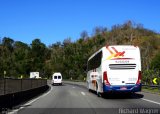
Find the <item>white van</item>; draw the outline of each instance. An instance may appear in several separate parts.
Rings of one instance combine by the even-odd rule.
[[[57,72],[58,73],[54,73],[52,76],[52,85],[59,84],[57,85],[62,85],[62,77],[61,73]]]

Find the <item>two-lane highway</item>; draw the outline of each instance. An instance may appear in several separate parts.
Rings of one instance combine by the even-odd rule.
[[[51,88],[50,91],[49,91],[38,98],[35,99],[23,105],[22,105],[17,109],[12,111],[11,113],[26,114],[53,114],[51,113],[58,114],[78,114],[82,113],[91,114],[107,114],[124,113],[124,112],[123,108],[128,109],[135,109],[135,111],[141,109],[154,109],[155,113],[156,114],[160,113],[159,111],[160,105],[158,102],[152,102],[145,100],[143,94],[134,94],[130,96],[117,95],[111,96],[105,98],[99,97],[96,96],[96,94],[88,92],[87,88],[71,84],[64,83],[62,86],[52,86],[51,84]],[[155,99],[159,99],[160,97],[157,94],[158,98]],[[158,109],[158,113],[156,112]]]

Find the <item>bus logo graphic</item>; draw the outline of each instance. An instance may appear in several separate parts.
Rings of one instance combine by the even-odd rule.
[[[124,56],[125,51],[119,52],[113,47],[112,46],[110,50],[109,47],[106,47],[108,51],[109,51],[111,55],[107,57],[107,60],[110,60],[115,58],[119,58]],[[112,50],[111,51],[111,49],[112,49]]]

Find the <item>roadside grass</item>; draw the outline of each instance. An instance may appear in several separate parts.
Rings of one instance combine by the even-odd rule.
[[[148,87],[142,87],[142,91],[145,92],[154,93],[155,94],[159,94],[160,96],[160,89],[156,88]]]

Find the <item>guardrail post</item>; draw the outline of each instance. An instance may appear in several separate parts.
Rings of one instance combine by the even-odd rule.
[[[6,82],[4,77],[4,96],[6,93],[6,89],[5,91],[6,87]]]
[[[21,81],[21,92],[22,90],[22,79],[20,79]]]
[[[32,79],[30,79],[31,83],[31,90],[33,88],[32,81]]]
[[[42,78],[40,81],[41,84],[40,84],[42,88]]]

